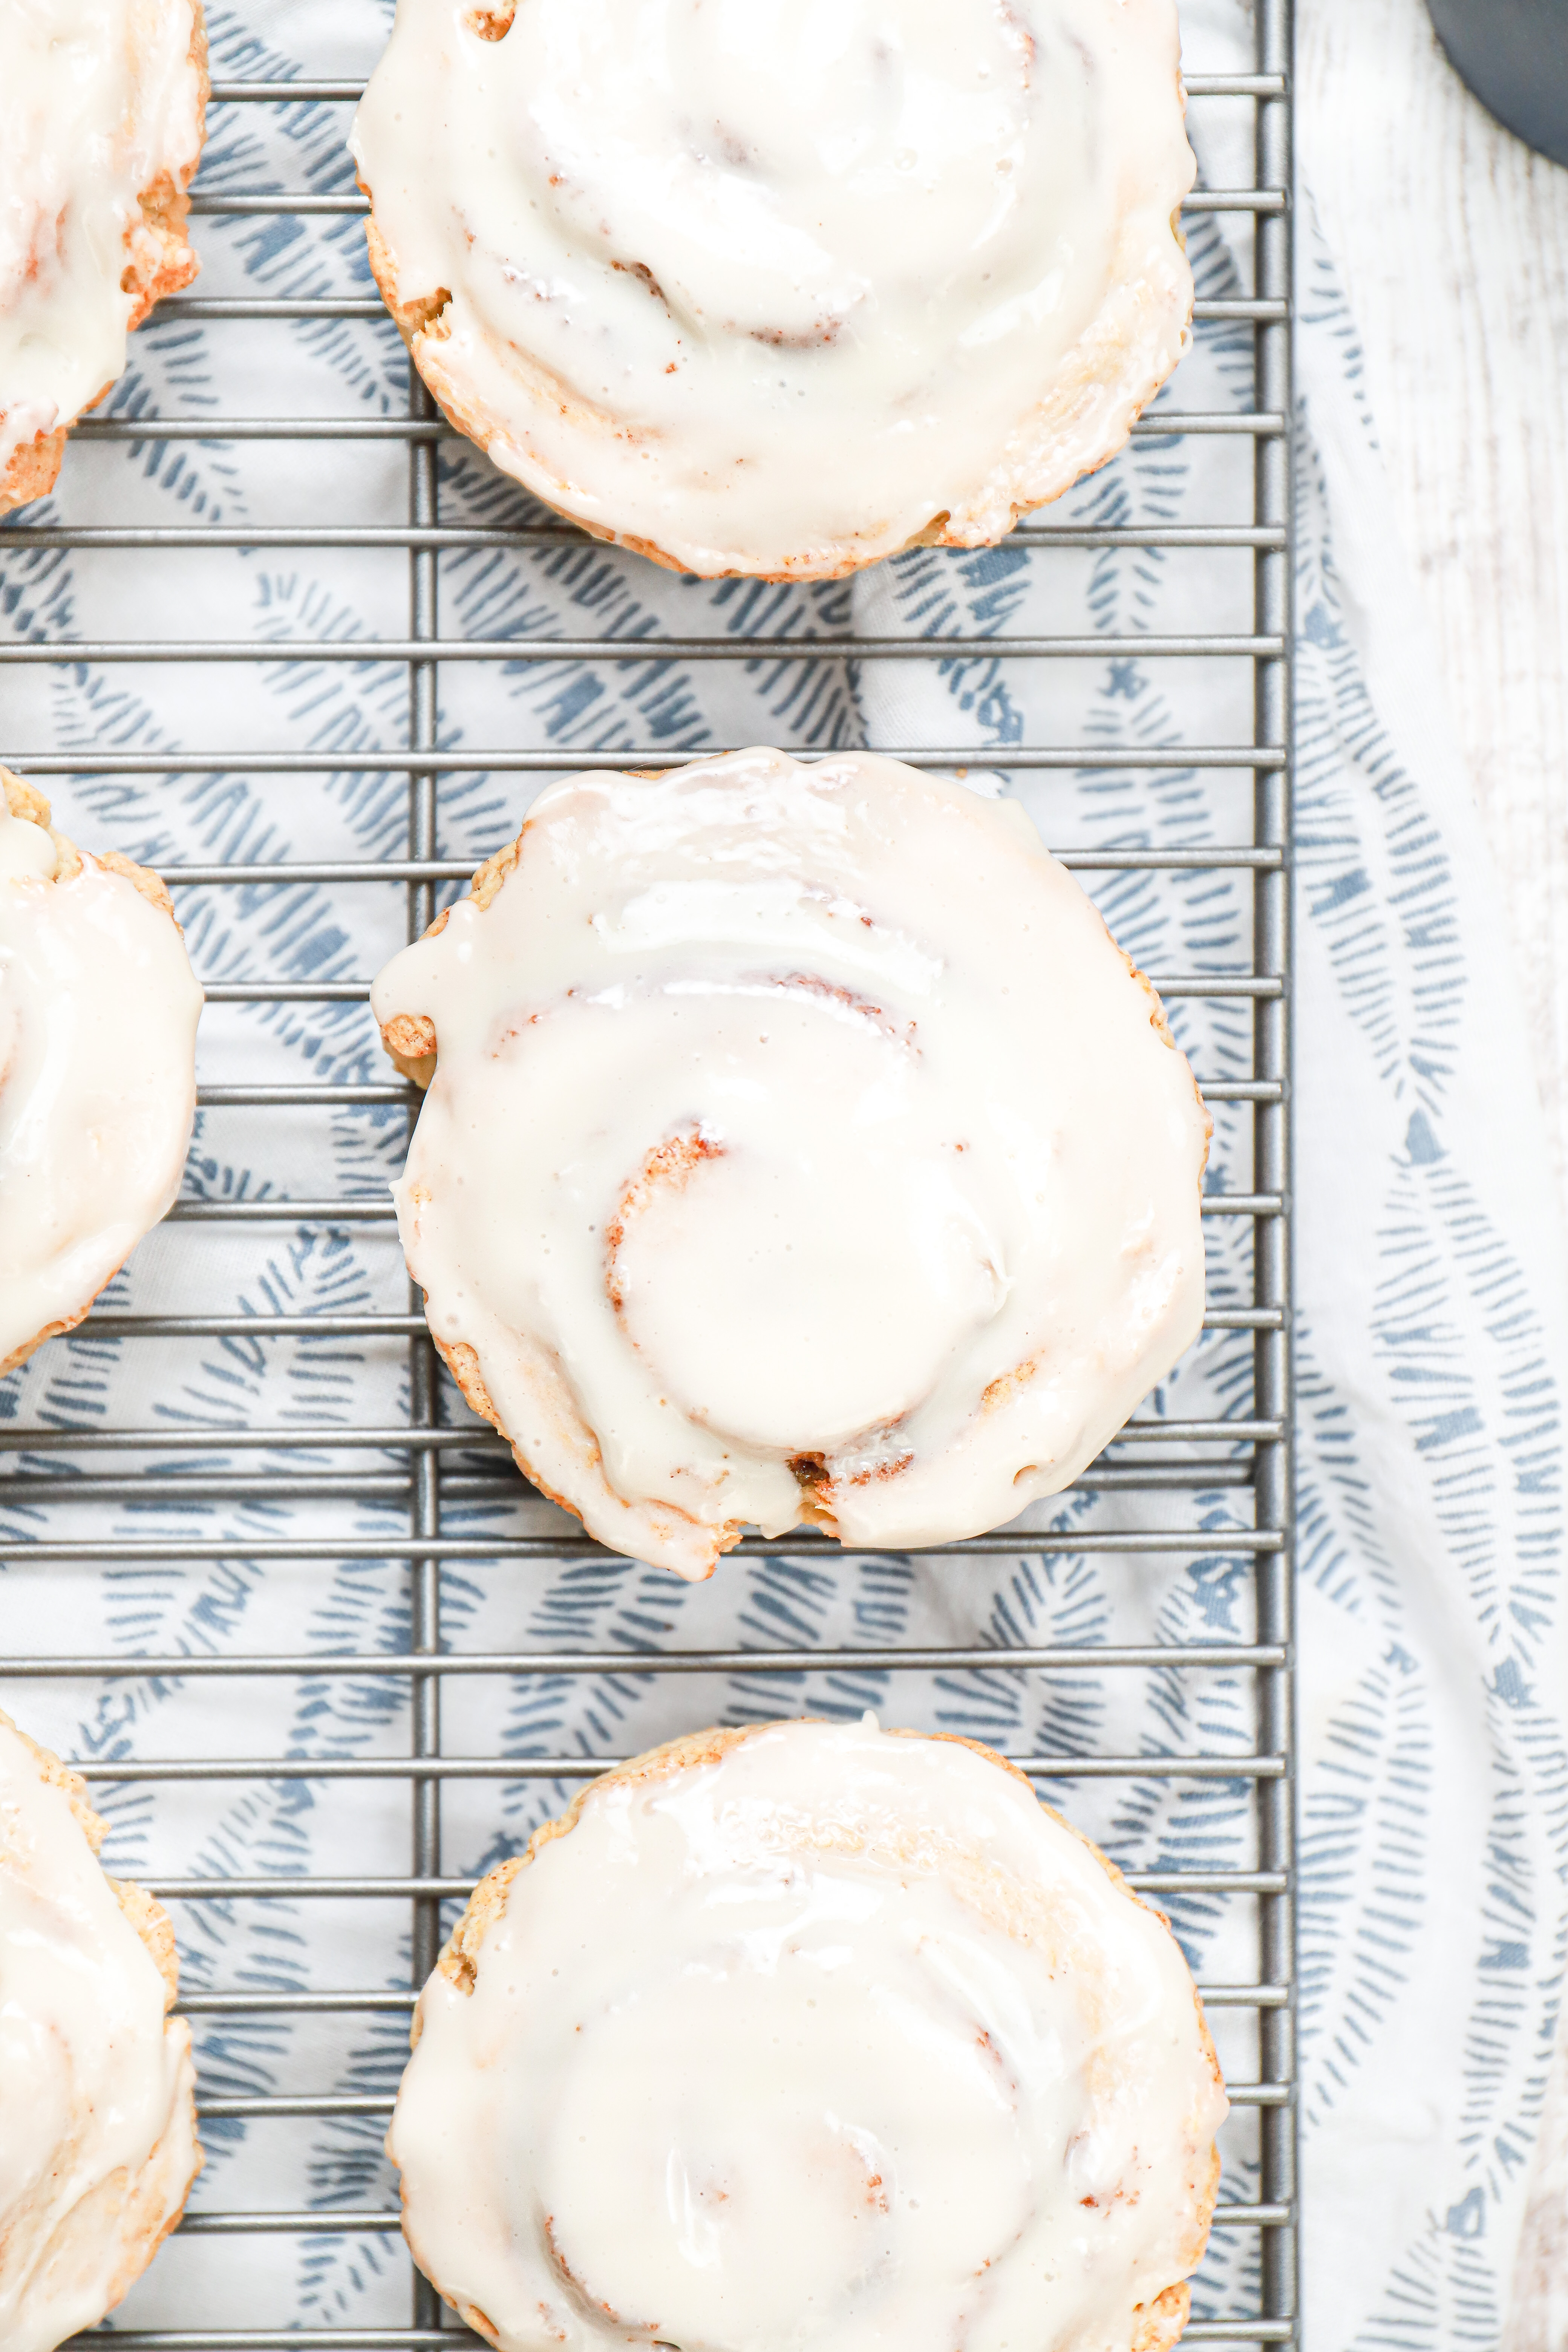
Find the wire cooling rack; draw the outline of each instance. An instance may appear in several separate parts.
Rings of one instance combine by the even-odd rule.
[[[679,583],[576,534],[498,481],[433,412],[365,278],[344,131],[382,26],[343,0],[302,60],[266,19],[215,17],[211,138],[192,208],[205,277],[138,337],[127,379],[74,439],[59,492],[0,534],[5,757],[55,791],[70,830],[163,866],[206,986],[198,1129],[184,1197],[84,1327],[0,1387],[0,1691],[11,1713],[74,1756],[110,1822],[110,1864],[151,1884],[176,1919],[209,2162],[182,2231],[115,2320],[116,2341],[145,2347],[418,2347],[466,2337],[406,2263],[380,2145],[416,1988],[472,1880],[611,1758],[715,1717],[858,1711],[994,1738],[1169,1911],[1196,1964],[1232,2085],[1222,2203],[1188,2337],[1239,2345],[1296,2340],[1289,1241],[1289,9],[1258,0],[1255,72],[1189,79],[1193,121],[1245,126],[1253,184],[1199,189],[1185,210],[1200,288],[1194,352],[1116,464],[991,555],[924,551],[874,582],[808,591]],[[535,1500],[446,1384],[397,1259],[385,1189],[416,1105],[378,1058],[364,999],[374,962],[457,890],[542,779],[585,766],[647,766],[763,738],[805,751],[858,740],[932,768],[986,769],[1025,799],[1131,947],[1180,937],[1187,961],[1154,973],[1214,1109],[1208,1326],[1196,1356],[1053,1512],[915,1563],[844,1559],[818,1540],[745,1544],[699,1592],[609,1559]],[[1179,724],[1184,708],[1221,714],[1207,736]]]

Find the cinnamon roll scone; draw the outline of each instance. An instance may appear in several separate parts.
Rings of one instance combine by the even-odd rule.
[[[138,1887],[108,1878],[96,1858],[106,1826],[87,1804],[82,1780],[0,1716],[0,2341],[8,2352],[48,2352],[80,2329],[94,2326],[125,2294],[179,2219],[203,2156],[196,2140],[189,2025],[168,2015],[178,1992],[178,1966],[172,1927],[159,1905]]]
[[[472,1404],[506,1433],[525,1473],[614,1549],[698,1579],[752,1521],[771,1537],[809,1519],[854,1547],[913,1548],[994,1528],[1074,1479],[1200,1330],[1205,1295],[1200,1190],[1209,1121],[1152,992],[1017,807],[864,753],[805,764],[762,749],[698,762],[657,778],[584,774],[548,789],[470,892],[377,976],[371,1003],[397,1064],[428,1087],[395,1196],[404,1247],[436,1340]]]
[[[421,1995],[387,2148],[402,2173],[405,2230],[416,2262],[468,2324],[503,2352],[661,2345],[698,2352],[1162,2352],[1180,2336],[1215,2206],[1226,2097],[1194,1987],[1175,1938],[1097,1849],[1037,1801],[1022,1774],[967,1740],[879,1732],[871,1717],[851,1727],[804,1720],[691,1735],[608,1773],[483,1882]]]
[[[447,0],[398,0],[395,31],[359,110],[351,143],[371,203],[370,262],[417,367],[447,416],[531,491],[593,532],[695,573],[830,578],[917,542],[987,543],[1115,453],[1185,348],[1194,289],[1175,217],[1195,173],[1184,128],[1174,0],[842,0],[835,6],[727,5],[717,0],[511,0],[468,8]]]
[[[202,0],[9,0],[0,10],[0,89],[5,100],[5,134],[0,142],[0,514],[47,493],[58,476],[68,427],[109,389],[126,365],[126,337],[162,299],[189,284],[198,267],[186,238],[187,190],[201,153],[208,83]]]
[[[181,1180],[195,1113],[195,1043],[202,998],[164,884],[119,853],[90,856],[51,829],[49,803],[18,777],[0,767],[0,1375],[18,1366],[44,1339],[76,1326],[136,1244],[170,1207]]]

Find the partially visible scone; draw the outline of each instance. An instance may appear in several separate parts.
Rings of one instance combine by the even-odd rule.
[[[48,2352],[79,2330],[95,2326],[125,2294],[179,2219],[203,2157],[197,2142],[189,2026],[168,2015],[178,1992],[178,1967],[173,1931],[163,1908],[139,1887],[108,1878],[96,1858],[106,1827],[87,1803],[83,1780],[0,1714],[0,2341],[8,2352]]]
[[[716,6],[709,0],[397,1],[395,29],[357,113],[351,143],[371,205],[369,261],[414,362],[447,417],[530,491],[595,534],[698,575],[835,578],[914,543],[984,544],[1115,454],[1187,346],[1194,289],[1176,216],[1196,169],[1185,135],[1174,0],[838,0],[831,7]]]
[[[50,805],[36,789],[0,766],[0,1376],[16,1367],[45,1339],[75,1326],[139,1241],[164,1215],[179,1187],[195,1113],[195,1040],[202,997],[163,880],[118,853],[85,854],[50,826]]]
[[[1101,1853],[1045,1806],[1004,1759],[969,1740],[880,1731],[869,1717],[853,1725],[802,1720],[694,1733],[610,1771],[481,1884],[422,1994],[387,2149],[402,2171],[405,2230],[416,2262],[467,2322],[502,2352],[610,2352],[632,2345],[722,2346],[734,2352],[1166,2352],[1181,2333],[1215,2203],[1226,2098],[1211,2039],[1180,1947]]]
[[[46,494],[57,479],[68,427],[105,394],[126,364],[126,338],[160,299],[190,283],[199,265],[186,239],[187,190],[201,154],[208,83],[202,0],[33,0],[0,9],[0,86],[5,107],[5,139],[0,144],[0,514]]]

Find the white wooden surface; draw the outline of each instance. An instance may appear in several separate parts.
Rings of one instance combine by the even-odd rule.
[[[1300,158],[1365,338],[1370,393],[1405,536],[1438,635],[1454,713],[1494,850],[1513,930],[1559,1173],[1568,1180],[1568,172],[1536,156],[1494,122],[1447,68],[1420,0],[1300,0]]]
[[[1568,172],[1532,155],[1469,97],[1441,55],[1421,0],[1299,0],[1300,159],[1364,337],[1369,393],[1406,543],[1436,631],[1452,711],[1499,869],[1558,1175],[1568,1207]],[[1568,2046],[1562,2047],[1521,2250],[1505,2352],[1568,2352]]]

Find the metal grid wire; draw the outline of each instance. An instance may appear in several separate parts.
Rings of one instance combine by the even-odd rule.
[[[257,1692],[306,1678],[397,1692],[405,1753],[79,1757],[99,1802],[152,1785],[310,1782],[324,1804],[353,1790],[405,1807],[406,1868],[302,1874],[281,1863],[247,1876],[211,1868],[145,1872],[184,1935],[205,1906],[288,1897],[291,1918],[348,1915],[405,1922],[407,1984],[280,1990],[256,1981],[202,1985],[188,1971],[184,2001],[204,2067],[200,2103],[208,2135],[360,2118],[368,2134],[390,2110],[390,2087],[346,2088],[332,2033],[405,2018],[473,1874],[443,1864],[451,1806],[472,1785],[576,1784],[609,1755],[561,1752],[563,1743],[450,1753],[471,1695],[488,1679],[511,1687],[667,1676],[678,1727],[709,1720],[703,1681],[743,1675],[762,1711],[793,1711],[803,1678],[878,1676],[893,1721],[910,1678],[987,1671],[999,1663],[995,1639],[467,1649],[447,1574],[526,1577],[530,1563],[603,1557],[554,1522],[495,1535],[478,1523],[517,1486],[506,1452],[454,1407],[417,1311],[132,1312],[102,1306],[78,1342],[321,1341],[406,1351],[406,1420],[289,1432],[233,1416],[204,1426],[0,1418],[0,1478],[27,1516],[26,1559],[49,1567],[50,1654],[0,1659],[0,1689],[25,1721],[39,1691],[164,1684],[209,1727],[226,1685],[242,1715]],[[1110,1643],[1015,1640],[999,1654],[1013,1675],[1250,1678],[1253,1750],[1151,1755],[1078,1750],[1018,1758],[1069,1811],[1098,1785],[1163,1777],[1243,1789],[1249,1808],[1252,1867],[1129,1870],[1149,1893],[1252,1906],[1255,1980],[1205,1985],[1237,2109],[1256,2118],[1251,2193],[1222,2201],[1224,2233],[1253,2232],[1247,2302],[1190,2327],[1206,2343],[1290,2343],[1297,2336],[1293,2114],[1288,898],[1291,517],[1289,467],[1289,11],[1285,0],[1261,0],[1256,73],[1192,79],[1193,103],[1245,104],[1256,133],[1252,187],[1198,191],[1186,209],[1251,216],[1250,292],[1199,302],[1199,340],[1215,326],[1251,337],[1252,404],[1209,414],[1182,406],[1182,378],[1138,436],[1236,436],[1251,445],[1250,499],[1233,521],[1075,526],[1045,514],[1017,533],[1017,544],[1056,551],[1165,551],[1179,566],[1196,551],[1230,550],[1250,565],[1252,626],[1154,637],[1093,628],[1007,638],[1009,663],[1203,658],[1250,666],[1251,740],[1196,747],[1023,740],[1004,764],[1014,777],[1063,772],[1235,771],[1250,785],[1250,837],[1222,848],[1055,846],[1093,887],[1105,875],[1215,872],[1243,876],[1250,891],[1250,968],[1152,974],[1167,1001],[1226,999],[1249,1010],[1250,1065],[1242,1076],[1197,1071],[1215,1115],[1250,1125],[1251,1188],[1211,1194],[1209,1234],[1250,1232],[1249,1297],[1214,1307],[1207,1328],[1251,1333],[1250,1393],[1239,1408],[1188,1420],[1142,1414],[1079,1486],[1142,1499],[1133,1517],[1027,1537],[1046,1559],[1121,1554],[1142,1576],[1172,1573],[1198,1540],[1179,1506],[1227,1490],[1235,1523],[1202,1541],[1251,1582],[1247,1639]],[[378,636],[374,651],[406,667],[406,731],[396,748],[333,748],[336,776],[406,777],[405,854],[265,863],[265,854],[165,867],[181,908],[282,876],[294,885],[401,884],[416,937],[467,876],[472,856],[440,855],[443,788],[455,777],[670,764],[668,740],[602,754],[455,747],[443,740],[443,682],[460,666],[593,663],[605,638],[444,632],[444,560],[572,543],[568,526],[529,509],[521,520],[445,520],[441,457],[455,446],[416,378],[404,415],[104,415],[79,428],[77,444],[394,442],[406,446],[406,517],[264,524],[54,524],[46,509],[16,519],[0,538],[0,587],[36,555],[271,549],[369,551],[406,572],[406,636]],[[328,1556],[406,1578],[406,1640],[397,1648],[264,1652],[236,1641],[200,1653],[79,1654],[77,1580],[141,1563],[231,1561],[263,1573]],[[279,2327],[256,2326],[243,2270],[204,2262],[170,2324],[146,2325],[134,2302],[116,2341],[152,2348],[384,2347],[385,2352],[470,2340],[411,2271],[396,2271],[395,2213],[378,2206],[266,2210],[199,2193],[182,2240],[280,2234],[386,2243],[405,2320],[298,2313]],[[208,640],[195,605],[159,612],[156,634],[0,644],[0,663],[69,665],[79,680],[142,665],[366,661],[366,642],[301,625],[263,640]],[[286,219],[293,236],[364,209],[343,191],[211,192],[213,153],[256,109],[334,106],[346,128],[353,80],[215,79],[212,145],[192,209],[204,217]],[[346,1172],[339,1195],[216,1197],[192,1189],[173,1212],[171,1295],[191,1227],[219,1226],[228,1243],[378,1224],[391,1236],[384,1189]],[[40,778],[317,774],[321,751],[255,752],[242,742],[30,752],[6,746],[22,772]],[[204,1109],[308,1115],[346,1108],[385,1121],[415,1114],[401,1084],[204,1078]],[[305,1506],[282,1533],[138,1537],[95,1522],[83,1504],[133,1508],[167,1494],[176,1464],[181,1505]],[[279,2031],[309,2020],[317,2087],[236,2093],[219,2061],[234,2026]],[[269,297],[197,294],[165,307],[186,321],[385,322],[370,292]],[[822,663],[832,644],[736,630],[662,637],[637,656],[688,664]],[[369,978],[207,978],[212,1007],[363,1006]],[[929,663],[1000,647],[995,636],[856,636],[858,662]],[[337,1506],[395,1508],[403,1530],[347,1533]],[[974,748],[877,745],[921,766],[951,769]],[[789,1559],[833,1577],[836,1548],[792,1538]],[[1017,1535],[947,1548],[969,1558],[1016,1555]]]

